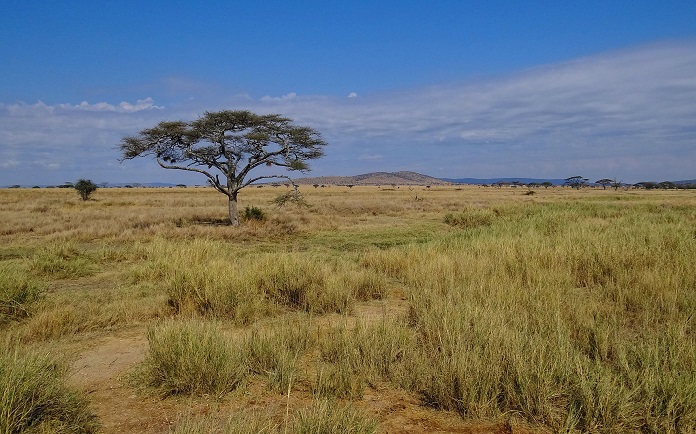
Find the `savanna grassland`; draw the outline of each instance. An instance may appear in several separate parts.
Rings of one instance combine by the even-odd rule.
[[[73,189],[1,189],[0,198],[0,433],[37,432],[257,433],[430,432],[489,433],[696,433],[696,196],[693,191],[620,191],[593,189],[527,189],[464,187],[301,187],[307,207],[275,207],[273,201],[286,187],[247,188],[240,194],[240,208],[247,219],[240,228],[225,225],[226,199],[209,188],[165,189],[99,189],[84,203]]]

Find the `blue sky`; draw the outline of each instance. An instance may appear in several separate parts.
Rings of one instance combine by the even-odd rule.
[[[35,1],[4,0],[0,6],[0,185],[56,184],[84,177],[99,182],[205,182],[192,174],[165,170],[146,160],[118,163],[118,140],[164,120],[192,120],[207,110],[248,109],[261,113],[280,113],[319,130],[329,143],[325,158],[313,162],[311,175],[350,175],[375,171],[411,170],[438,177],[535,177],[558,178],[581,175],[594,180],[606,177],[627,181],[696,179],[696,2],[690,1],[369,1],[240,2],[234,1]]]

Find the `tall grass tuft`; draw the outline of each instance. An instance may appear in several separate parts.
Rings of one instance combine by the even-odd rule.
[[[285,394],[290,386],[299,379],[298,358],[306,352],[312,345],[314,341],[314,337],[310,330],[309,321],[293,319],[293,323],[285,323],[279,328],[275,326],[273,331],[262,331],[255,328],[245,339],[243,345],[243,351],[246,362],[251,372],[267,376],[271,388]]]
[[[345,285],[345,273],[333,265],[305,255],[283,254],[273,254],[259,258],[258,265],[255,271],[255,286],[265,293],[267,297],[282,305],[309,312],[318,313],[334,312],[338,313],[347,312],[354,301],[354,295],[353,290]]]
[[[229,434],[276,434],[282,432],[279,425],[268,415],[249,412],[242,412],[232,416],[226,421],[221,422],[204,416],[192,416],[188,415],[181,418],[177,422],[172,434],[208,434],[212,433]]]
[[[366,325],[358,321],[355,326],[349,329],[344,324],[327,331],[319,342],[320,352],[323,361],[335,364],[358,377],[364,377],[368,382],[373,383],[380,379],[392,380],[398,383],[404,374],[404,362],[415,351],[416,339],[416,333],[402,321],[395,319],[385,319]]]
[[[449,213],[445,215],[444,222],[451,226],[467,229],[491,225],[496,218],[496,214],[489,209],[481,208],[473,208],[473,207],[457,213]]]
[[[190,243],[186,248],[173,248],[173,244],[163,241],[155,242],[146,249],[150,261],[132,272],[133,284],[145,281],[154,281],[163,286],[169,297],[169,303],[176,313],[228,318],[239,324],[246,324],[284,309],[296,310],[314,313],[346,313],[352,308],[357,300],[379,299],[385,296],[387,287],[385,278],[372,270],[361,269],[358,264],[349,262],[341,263],[305,253],[263,253],[247,254],[232,251],[223,243],[201,240]]]
[[[47,355],[4,348],[0,358],[0,432],[5,433],[35,432],[96,433],[99,428],[98,420],[89,410],[86,398],[79,393],[69,388],[65,383],[65,367]]]
[[[685,208],[626,206],[602,203],[579,202],[501,206],[495,209],[495,224],[421,245],[365,253],[361,260],[365,266],[398,280],[407,289],[410,301],[409,324],[416,333],[416,345],[406,361],[405,375],[398,380],[405,387],[421,395],[426,404],[455,411],[468,418],[489,418],[511,413],[561,432],[624,432],[675,433],[696,431],[696,324],[692,316],[696,308],[696,246],[693,242],[693,212]]]
[[[44,291],[44,286],[34,278],[27,274],[18,270],[7,267],[8,268],[0,268],[0,325],[10,320],[29,316],[31,306],[39,299]]]
[[[55,278],[76,278],[86,276],[95,272],[96,258],[80,249],[75,243],[69,242],[55,242],[40,249],[31,259],[31,270],[39,276],[49,276]]]
[[[211,394],[219,396],[235,389],[244,381],[247,371],[239,347],[233,347],[224,337],[215,325],[196,320],[178,321],[169,320],[153,326],[148,331],[149,351],[137,375],[146,385],[157,388],[165,396],[175,394]]]
[[[357,410],[349,406],[340,406],[333,401],[327,400],[317,400],[311,407],[299,410],[295,413],[292,426],[292,432],[296,434],[367,434],[376,432],[376,422]]]

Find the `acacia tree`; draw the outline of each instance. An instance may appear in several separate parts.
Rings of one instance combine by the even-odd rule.
[[[252,176],[251,172],[260,167],[281,167],[291,171],[309,171],[307,161],[321,157],[325,143],[318,132],[308,127],[293,125],[292,120],[276,114],[258,115],[248,111],[226,111],[208,112],[193,122],[173,121],[164,121],[152,128],[144,129],[136,136],[126,136],[121,141],[122,161],[146,156],[153,157],[162,168],[190,171],[202,174],[215,189],[228,197],[230,223],[235,226],[239,224],[237,198],[240,190],[259,180],[281,178],[293,181],[290,177],[280,174]]]
[[[608,185],[609,186],[616,182],[615,180],[607,179],[609,178],[605,178],[596,181],[595,184],[601,185],[603,187],[604,191]]]
[[[574,176],[565,179],[564,185],[566,185],[576,189],[580,189],[581,187],[585,186],[588,180],[587,178],[583,178],[582,176]]]

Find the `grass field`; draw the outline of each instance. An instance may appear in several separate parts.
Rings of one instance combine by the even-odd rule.
[[[308,207],[275,207],[272,201],[286,189],[268,187],[243,190],[239,206],[260,208],[266,218],[246,221],[240,229],[225,225],[226,199],[209,188],[165,189],[99,189],[86,203],[71,189],[0,189],[0,432],[286,433],[400,432],[525,433],[696,433],[696,196],[692,190],[673,191],[537,189],[529,196],[526,189],[469,187],[301,187]]]

